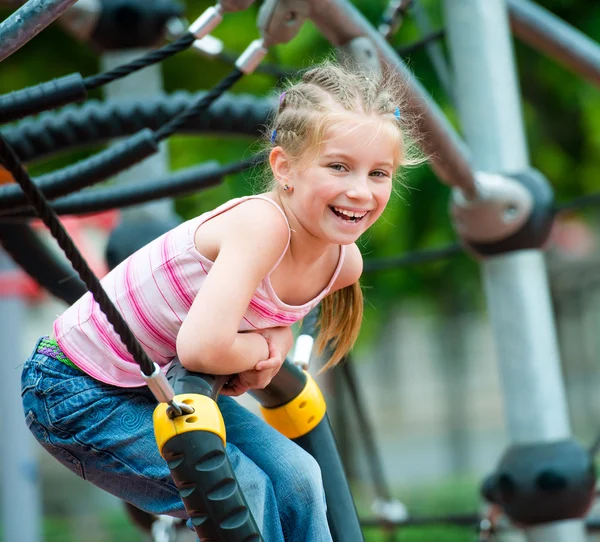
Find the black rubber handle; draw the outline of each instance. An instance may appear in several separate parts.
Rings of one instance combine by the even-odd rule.
[[[181,365],[177,357],[175,357],[170,368],[167,372],[167,379],[173,388],[176,395],[191,393],[196,394],[204,395],[216,401],[218,394],[220,390],[230,377],[226,375],[211,375],[189,371]]]
[[[87,93],[82,76],[78,72],[31,87],[12,92],[8,94],[0,96],[0,124],[11,122],[27,116],[35,114],[71,103],[81,101],[87,98]]]
[[[36,179],[36,183],[43,192],[46,198],[53,199],[103,181],[141,161],[158,151],[158,145],[151,130],[145,129],[114,146],[91,157],[59,171],[42,176]],[[9,209],[14,212],[18,210],[16,206],[27,208],[29,202],[17,184],[0,187],[0,209]]]
[[[194,430],[175,435],[162,446],[161,454],[167,462],[173,479],[178,489],[198,536],[202,541],[235,542],[261,542],[262,538],[239,486],[225,450],[225,446],[221,436],[209,431],[201,430]],[[167,377],[177,396],[184,394],[194,394],[203,395],[215,401],[220,390],[229,377],[225,375],[210,375],[192,372],[182,367],[176,357],[167,373]],[[194,423],[197,412],[188,416],[190,423]]]
[[[202,541],[214,540],[221,542],[259,542],[263,540],[236,480],[235,475],[225,451],[225,447],[219,435],[205,431],[190,431],[173,437],[163,446],[162,454],[168,464],[173,479],[189,514],[196,533]]]

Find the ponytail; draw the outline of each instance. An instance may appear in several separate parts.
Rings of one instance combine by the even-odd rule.
[[[320,355],[326,350],[332,352],[329,360],[321,370],[321,372],[337,365],[353,346],[358,336],[361,327],[363,314],[363,297],[360,283],[357,281],[351,285],[336,291],[322,300],[318,325],[319,329],[319,334],[316,341],[316,348]]]

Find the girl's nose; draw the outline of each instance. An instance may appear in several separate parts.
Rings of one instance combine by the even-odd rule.
[[[353,199],[368,200],[371,198],[371,192],[369,187],[368,180],[361,176],[357,176],[352,184],[349,188],[347,192],[348,197]]]

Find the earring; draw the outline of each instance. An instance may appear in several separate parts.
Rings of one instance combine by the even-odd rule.
[[[289,191],[290,187],[287,183],[283,185],[283,190],[285,191]]]

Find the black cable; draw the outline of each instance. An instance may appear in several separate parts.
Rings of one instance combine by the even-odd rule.
[[[153,372],[154,366],[129,328],[127,324],[102,287],[99,280],[92,271],[83,257],[62,225],[57,215],[49,205],[40,189],[33,182],[8,143],[0,132],[0,162],[10,173],[26,195],[44,223],[48,228],[98,304],[130,353],[138,364],[145,375],[150,376]]]
[[[204,95],[205,91],[193,93],[179,91],[171,94],[137,99],[115,99],[103,101],[89,100],[81,105],[70,105],[58,111],[47,112],[37,117],[25,119],[4,129],[4,136],[16,152],[22,162],[29,162],[43,157],[83,146],[101,144],[113,139],[126,137],[144,128],[155,130],[185,110],[193,101]],[[205,114],[183,126],[179,133],[192,134],[204,133],[248,136],[254,138],[261,136],[261,130],[272,113],[275,103],[274,99],[245,94],[229,94],[224,95],[209,108]]]
[[[145,129],[116,145],[81,161],[54,172],[39,177],[35,181],[47,199],[53,199],[98,183],[128,168],[156,152],[158,148],[152,131]],[[18,207],[27,205],[28,200],[18,186],[12,185],[0,186],[0,209],[13,210]]]
[[[431,262],[436,260],[454,256],[463,252],[461,245],[458,242],[444,247],[423,250],[389,258],[385,258],[365,260],[364,265],[364,272],[367,273],[399,268]]]
[[[281,67],[275,64],[268,64],[261,64],[255,69],[254,73],[259,73],[271,76],[280,79],[285,79],[297,75],[301,70],[294,68],[289,68]],[[224,51],[215,56],[216,59],[227,64],[234,65],[237,59],[237,54]]]
[[[175,41],[157,50],[151,51],[139,58],[109,71],[84,78],[78,72],[50,81],[0,96],[0,125],[9,122],[28,116],[86,99],[89,91],[116,80],[163,60],[191,46],[195,39],[194,35],[188,32],[183,35]]]
[[[156,50],[150,52],[137,59],[123,65],[117,67],[106,72],[87,77],[83,80],[86,90],[92,90],[108,84],[149,66],[153,65],[189,48],[197,38],[192,33],[187,32],[176,40]]]
[[[243,76],[242,72],[236,68],[214,87],[200,98],[194,101],[190,107],[155,132],[144,130],[110,148],[74,165],[49,175],[46,179],[46,192],[52,189],[52,196],[47,196],[54,198],[99,182],[128,168],[154,153],[158,150],[158,143],[173,134],[198,116]],[[0,187],[0,209],[6,209],[26,203],[26,199],[16,186]]]
[[[558,213],[577,210],[587,207],[596,205],[600,205],[600,193],[592,193],[594,194],[585,195],[555,206],[555,211]]]
[[[410,44],[400,46],[396,48],[396,52],[401,56],[407,56],[420,49],[426,46],[430,43],[439,39],[443,38],[445,35],[445,30],[442,29],[431,33],[427,35],[422,39]]]
[[[379,33],[387,40],[391,39],[403,23],[407,13],[413,2],[413,0],[390,0],[387,7],[382,16],[378,28]]]
[[[246,160],[220,167],[217,162],[210,162],[197,166],[178,171],[168,177],[147,182],[142,185],[138,184],[119,186],[112,186],[71,195],[55,200],[51,206],[58,215],[76,215],[90,213],[95,213],[116,208],[122,208],[149,202],[168,197],[174,197],[205,189],[220,183],[226,175],[238,173],[254,167],[267,159],[265,154],[258,154]],[[8,223],[21,222],[37,216],[33,209],[29,208],[19,212],[4,215],[0,214],[0,223]]]
[[[4,249],[19,266],[39,284],[53,295],[67,304],[71,305],[87,292],[85,285],[70,265],[57,257],[54,250],[47,246],[30,226],[26,224],[6,224],[0,223],[0,242]]]
[[[412,517],[398,521],[389,521],[385,523],[386,527],[402,528],[407,527],[433,525],[450,525],[473,528],[476,528],[482,518],[476,514],[454,514],[454,515],[423,517]],[[376,518],[365,518],[360,521],[362,527],[382,527],[382,521]]]
[[[389,502],[392,499],[391,492],[385,480],[382,463],[378,448],[375,444],[375,436],[371,425],[366,416],[366,407],[358,388],[356,376],[351,356],[348,356],[342,365],[341,369],[347,386],[350,393],[363,443],[365,447],[367,461],[378,497]]]
[[[486,518],[475,514],[456,514],[444,516],[418,517],[412,517],[405,520],[388,522],[386,526],[398,528],[433,525],[451,525],[461,527],[478,528],[481,521]],[[587,518],[585,521],[587,531],[592,532],[596,532],[600,531],[600,521],[596,518]],[[381,522],[375,518],[365,518],[360,521],[361,526],[368,528],[381,528]],[[494,528],[494,532],[500,532],[511,528]]]
[[[236,68],[214,87],[181,114],[155,132],[155,139],[157,143],[167,138],[178,131],[206,109],[225,92],[231,88],[245,73]]]
[[[590,456],[594,456],[597,455],[600,450],[600,434],[599,434],[590,448],[589,451]]]

